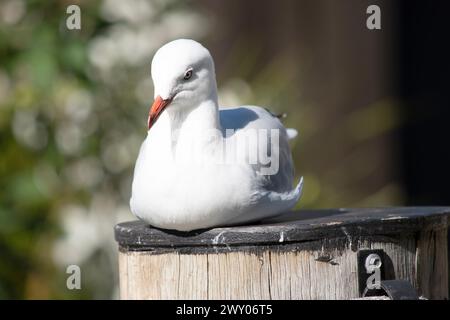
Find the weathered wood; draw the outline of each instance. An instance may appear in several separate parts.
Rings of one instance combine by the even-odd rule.
[[[291,213],[262,223],[258,225],[220,228],[187,233],[159,230],[138,222],[123,223],[116,226],[116,238],[119,243],[120,294],[122,299],[352,299],[359,298],[357,264],[357,251],[364,249],[381,249],[386,253],[384,264],[386,279],[404,279],[410,281],[423,297],[431,299],[448,298],[448,282],[447,231],[450,208],[390,208],[382,209],[323,210]]]
[[[417,264],[416,268],[421,271],[418,275],[418,282],[417,286],[420,294],[430,299],[443,299],[448,298],[448,288],[442,285],[444,283],[448,283],[448,272],[440,272],[443,270],[448,269],[448,264],[447,235],[448,229],[445,227],[442,228],[432,229],[424,229],[419,235],[417,250]]]

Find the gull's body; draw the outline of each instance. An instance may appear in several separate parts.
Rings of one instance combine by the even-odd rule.
[[[152,75],[155,86],[155,102],[150,113],[148,134],[141,147],[136,164],[132,188],[131,209],[136,216],[156,227],[184,231],[254,221],[287,211],[295,205],[301,194],[302,181],[293,189],[294,170],[288,140],[288,133],[279,120],[263,108],[250,106],[228,109],[218,109],[217,94],[213,61],[208,51],[193,40],[176,40],[160,48],[152,61]],[[256,148],[269,148],[271,159],[278,159],[278,170],[273,174],[260,174],[272,164],[265,165],[249,161],[249,146],[245,139],[251,130],[260,133]],[[231,161],[225,160],[224,149],[237,152]],[[271,135],[271,128],[278,132],[280,138],[260,139]],[[289,135],[294,136],[293,131],[289,131]]]

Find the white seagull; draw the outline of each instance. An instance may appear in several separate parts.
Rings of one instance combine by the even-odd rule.
[[[178,39],[166,44],[157,51],[152,61],[151,73],[154,84],[154,102],[150,109],[148,120],[148,133],[140,149],[135,168],[130,203],[131,210],[137,217],[155,227],[183,231],[248,223],[283,213],[295,206],[301,195],[303,179],[293,189],[294,169],[288,140],[296,136],[296,130],[285,128],[277,117],[265,109],[257,106],[244,106],[233,108],[219,109],[214,63],[208,50],[194,40]]]

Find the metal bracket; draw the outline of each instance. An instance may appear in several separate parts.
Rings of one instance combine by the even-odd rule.
[[[372,290],[368,290],[367,287],[362,297],[378,296],[382,295],[387,296],[392,300],[418,300],[419,298],[417,292],[410,282],[405,280],[385,280],[381,282],[381,288],[384,293],[380,294]]]

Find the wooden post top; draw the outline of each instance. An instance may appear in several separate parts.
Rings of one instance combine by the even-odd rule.
[[[385,236],[397,236],[417,232],[426,228],[440,228],[449,226],[450,207],[390,207],[388,208],[332,209],[291,211],[274,218],[264,220],[256,224],[208,229],[189,232],[181,232],[154,228],[141,221],[135,221],[120,223],[115,226],[115,238],[122,250],[129,251],[151,251],[172,250],[178,248],[190,249],[213,248],[243,246],[279,245],[286,243],[301,243],[323,239],[340,238],[352,239],[356,237]]]

